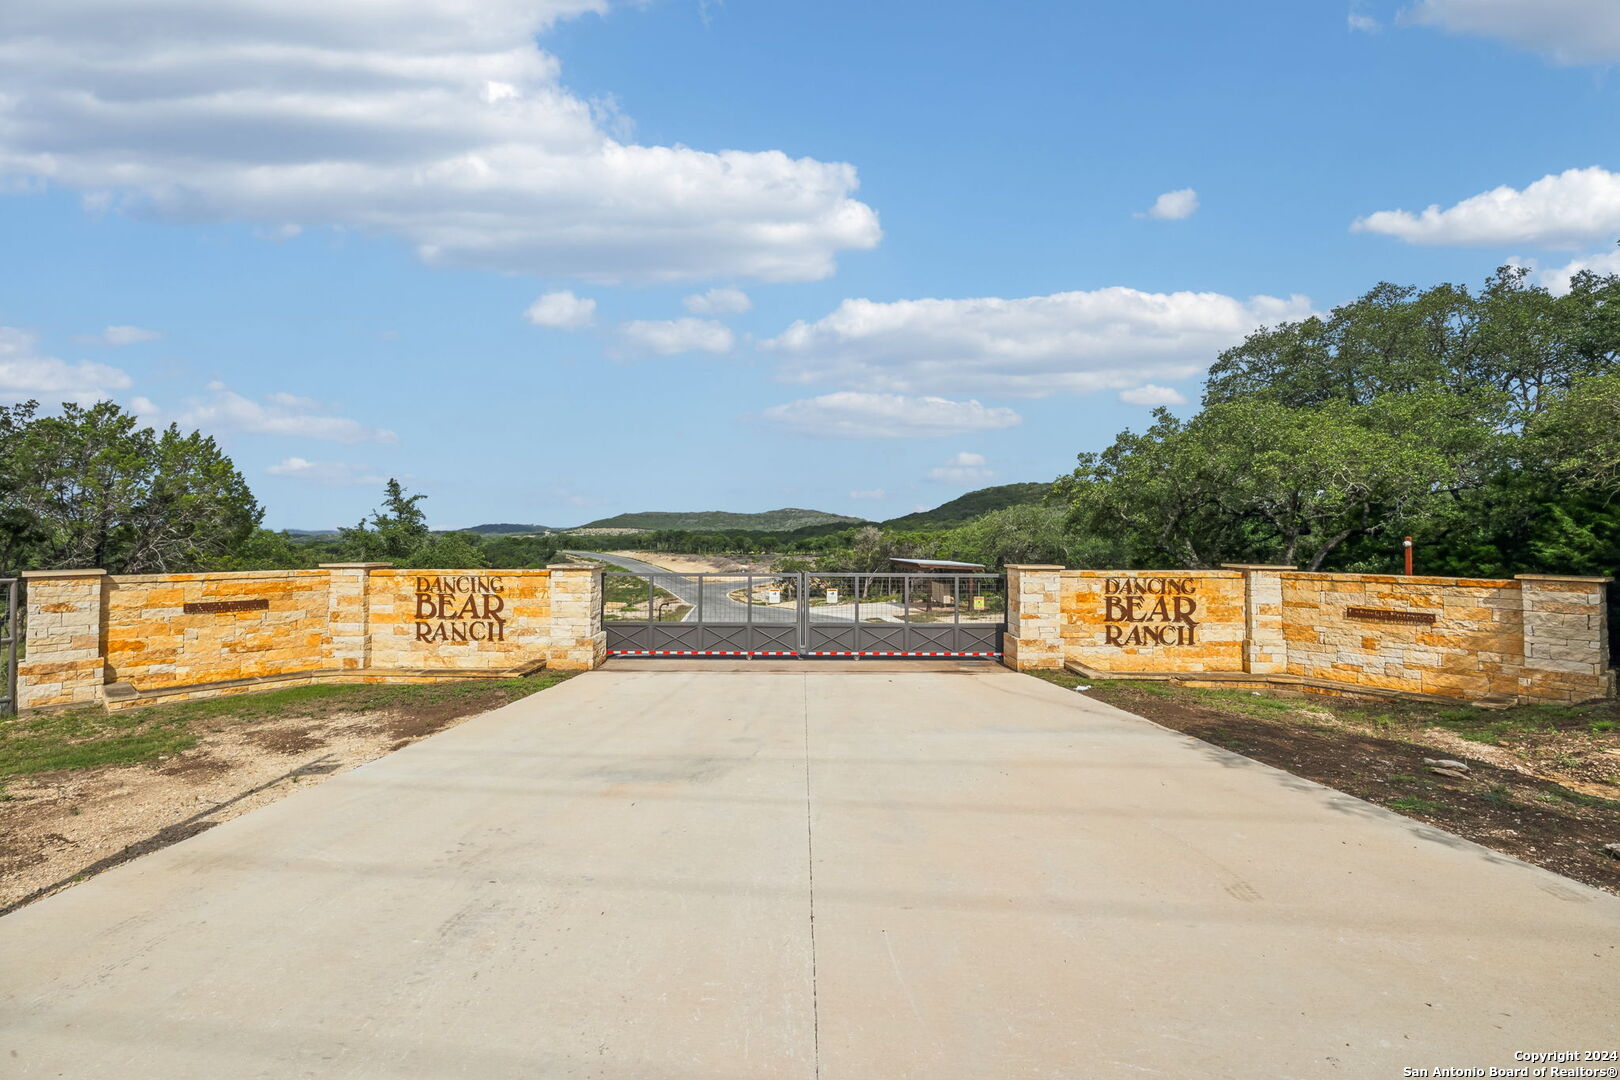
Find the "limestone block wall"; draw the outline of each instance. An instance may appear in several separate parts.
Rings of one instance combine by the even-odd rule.
[[[395,570],[384,563],[329,564],[316,570],[172,575],[109,576],[100,570],[26,573],[27,618],[26,659],[18,669],[18,707],[28,710],[99,702],[113,708],[242,692],[288,682],[414,682],[443,678],[504,677],[547,666],[563,670],[593,668],[605,659],[600,571],[574,566],[519,571]]]
[[[324,570],[252,572],[225,574],[106,576],[104,602],[106,682],[125,682],[139,692],[227,680],[259,678],[329,667],[329,579]]]
[[[558,670],[589,670],[599,666],[606,657],[606,634],[603,624],[602,601],[602,572],[601,568],[564,564],[549,567],[553,577],[553,603],[551,619],[551,635],[547,652],[548,666]]]
[[[1064,656],[1101,671],[1243,671],[1246,635],[1246,594],[1244,573],[1232,570],[1174,571],[1108,571],[1072,570],[1062,573],[1061,633]]]
[[[1608,652],[1609,634],[1606,586],[1609,579],[1542,575],[1518,575],[1523,597],[1524,655],[1520,692],[1531,686],[1537,698],[1555,701],[1614,695],[1616,674]]]
[[[99,702],[104,678],[101,615],[106,574],[99,570],[24,572],[27,607],[25,657],[17,666],[18,704],[19,710]]]
[[[1457,697],[1518,696],[1535,688],[1521,684],[1523,621],[1521,587],[1518,581],[1288,572],[1281,575],[1288,672],[1295,675],[1371,687]]]
[[[1063,587],[1061,566],[1035,564],[1007,565],[1007,624],[1003,645],[1004,663],[1019,670],[1061,670],[1064,660],[1064,646],[1059,621]]]
[[[1605,588],[1610,579],[1523,575],[1510,580],[1315,573],[1275,566],[1231,565],[1215,571],[1120,571],[1009,567],[1009,622],[1004,662],[1025,671],[1073,665],[1096,676],[1183,676],[1248,685],[1283,684],[1324,692],[1404,693],[1464,700],[1492,699],[1525,702],[1576,702],[1614,696],[1616,676],[1610,666]]]
[[[547,656],[551,640],[552,574],[549,570],[488,571],[379,569],[369,572],[366,593],[370,666],[385,668],[432,668],[463,671],[506,669]]]

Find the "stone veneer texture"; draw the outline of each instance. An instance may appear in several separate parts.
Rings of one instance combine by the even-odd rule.
[[[105,605],[107,682],[127,682],[140,691],[308,671],[329,666],[329,584],[325,570],[183,575],[113,576],[106,578]],[[186,612],[186,605],[259,602],[265,606],[232,611]]]

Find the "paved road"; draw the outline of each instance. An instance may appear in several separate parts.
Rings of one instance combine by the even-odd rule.
[[[1011,672],[949,673],[871,669],[594,671],[0,919],[0,1073],[9,1078],[490,1078],[922,1080],[1145,1077],[1401,1077],[1403,1068],[1508,1066],[1514,1051],[1614,1047],[1620,900]]]
[[[710,623],[746,623],[750,617],[750,606],[731,599],[729,594],[748,585],[748,575],[729,575],[713,579],[704,579],[701,586],[689,575],[679,574],[657,565],[617,554],[608,556],[601,553],[581,551],[564,551],[563,553],[589,558],[605,558],[629,571],[658,576],[655,584],[694,606],[685,619],[694,621],[698,619],[699,594],[702,594],[702,619]],[[796,607],[790,603],[779,607],[752,604],[752,622],[792,624],[797,620]],[[756,574],[753,578],[757,584],[768,580],[770,575]]]

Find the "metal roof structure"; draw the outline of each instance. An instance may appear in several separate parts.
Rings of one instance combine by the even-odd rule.
[[[935,559],[890,558],[890,565],[898,567],[915,567],[919,572],[938,571],[953,571],[966,572],[987,570],[985,564]]]

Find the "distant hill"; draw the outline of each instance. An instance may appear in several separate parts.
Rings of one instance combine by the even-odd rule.
[[[1048,483],[1031,482],[994,486],[972,491],[930,510],[913,513],[882,522],[885,528],[911,530],[945,529],[961,525],[989,512],[1017,505],[1039,504],[1052,486]]]
[[[845,524],[852,525],[861,523],[863,519],[814,510],[797,508],[785,508],[759,513],[736,513],[715,511],[697,512],[648,512],[623,514],[585,524],[579,529],[615,528],[655,530],[787,532],[810,526]]]
[[[533,533],[537,534],[558,531],[551,527],[540,525],[504,523],[492,523],[471,527],[460,531],[489,535],[528,534]]]

